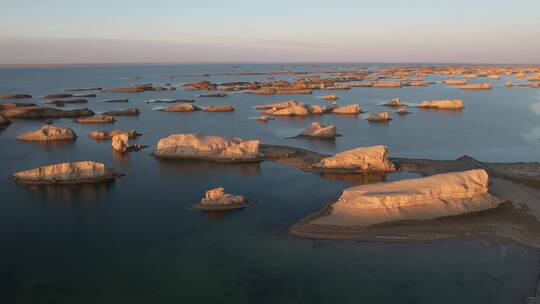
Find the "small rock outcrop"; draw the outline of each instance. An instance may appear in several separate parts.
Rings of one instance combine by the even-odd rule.
[[[226,210],[242,208],[249,204],[248,202],[243,196],[230,194],[225,193],[224,188],[220,187],[206,191],[205,196],[199,204],[195,204],[194,207],[198,209],[219,210]]]
[[[159,140],[155,153],[156,157],[171,158],[201,159],[224,162],[240,162],[259,161],[260,157],[259,146],[261,141],[255,140],[245,141],[239,138],[227,138],[215,136],[205,136],[197,134],[174,134]]]
[[[368,117],[367,120],[373,122],[384,122],[389,121],[391,120],[390,113],[388,112],[379,112],[375,113],[371,113]]]
[[[53,104],[57,106],[65,106],[65,104],[81,104],[89,102],[85,99],[80,98],[78,99],[53,99],[46,102],[49,104]]]
[[[259,121],[261,121],[266,122],[272,120],[273,120],[275,119],[267,116],[261,116],[256,119]]]
[[[411,113],[406,109],[408,108],[402,107],[401,107],[394,113],[401,115],[405,115]]]
[[[463,100],[425,100],[427,101],[422,101],[420,105],[418,106],[421,108],[443,109],[454,110],[462,109],[464,108],[464,104]]]
[[[99,140],[101,140],[112,139],[114,136],[122,134],[126,134],[131,138],[135,138],[142,135],[143,134],[138,133],[134,130],[123,130],[116,129],[112,130],[98,130],[92,131],[89,135],[92,139]]]
[[[332,170],[345,170],[368,171],[373,171],[388,172],[395,171],[396,169],[395,165],[388,160],[388,147],[381,145],[377,146],[367,147],[360,147],[342,152],[330,157],[324,158],[320,161],[312,166],[313,169]]]
[[[71,128],[57,127],[47,124],[38,130],[17,136],[17,140],[30,141],[48,141],[69,140],[73,140],[77,138],[76,134]]]
[[[395,98],[391,100],[384,104],[382,105],[384,106],[393,107],[397,107],[404,106],[404,104],[402,104],[400,98]]]
[[[446,79],[448,80],[444,80],[443,83],[449,85],[464,85],[468,82],[467,81],[466,79]]]
[[[120,133],[122,134],[114,135],[112,138],[112,147],[114,151],[122,153],[141,150],[142,146],[139,144],[129,145],[129,139],[130,137],[128,133]]]
[[[89,123],[96,124],[109,123],[113,123],[116,121],[113,116],[105,115],[97,115],[95,116],[79,118],[75,119],[74,122],[81,123]]]
[[[0,115],[1,114],[7,118],[26,119],[32,119],[55,118],[62,118],[83,117],[90,116],[95,114],[94,112],[88,109],[82,109],[62,110],[53,108],[31,105],[29,106],[18,106],[1,111]]]
[[[23,99],[32,98],[32,95],[24,94],[14,94],[10,95],[4,95],[0,96],[0,99]]]
[[[177,104],[179,105],[174,105],[163,109],[160,111],[167,112],[186,112],[197,111],[201,110],[199,107],[195,106],[192,104]]]
[[[457,87],[460,89],[479,90],[487,90],[492,89],[492,85],[489,83],[479,83],[475,84],[468,84]]]
[[[322,97],[322,99],[327,100],[329,100],[334,101],[339,99],[337,95],[326,95]]]
[[[115,110],[104,112],[103,115],[112,116],[136,116],[140,114],[140,113],[139,109],[135,108],[128,108],[130,109]]]
[[[358,114],[362,112],[363,112],[359,105],[357,104],[350,104],[352,105],[347,105],[339,107],[337,107],[331,110],[331,113],[335,114],[339,114],[354,115]]]
[[[488,193],[488,174],[482,168],[468,171],[439,174],[427,177],[401,180],[394,182],[389,182],[361,185],[344,190],[340,198],[328,208],[328,213],[311,221],[312,224],[321,225],[344,225],[367,226],[374,224],[399,220],[430,219],[467,213],[493,208],[499,204],[499,200]]]
[[[10,178],[18,183],[43,185],[52,184],[75,184],[100,182],[109,180],[122,176],[115,173],[103,164],[91,161],[82,161],[80,162],[76,162],[62,163],[40,167],[15,173]]]
[[[298,135],[296,137],[314,138],[325,139],[332,139],[339,135],[336,134],[336,128],[334,125],[326,126],[323,125],[318,122],[313,122],[309,127],[304,130]]]
[[[234,107],[231,105],[224,105],[222,106],[213,106],[203,107],[202,110],[204,112],[230,112],[234,111]]]
[[[200,94],[199,97],[225,97],[229,95],[225,93],[221,93],[221,92],[219,93],[214,93],[204,94]]]
[[[505,83],[505,87],[513,87],[513,85],[512,81],[508,81]]]

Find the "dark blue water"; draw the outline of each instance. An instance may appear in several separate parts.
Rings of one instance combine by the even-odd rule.
[[[333,153],[357,146],[383,144],[389,145],[391,156],[423,158],[452,159],[467,154],[484,161],[539,161],[540,114],[540,91],[526,88],[503,88],[506,77],[501,78],[491,91],[461,91],[440,85],[418,88],[354,88],[348,91],[330,91],[341,97],[339,104],[359,103],[366,110],[383,111],[379,104],[396,97],[414,105],[425,99],[463,98],[467,106],[462,112],[442,112],[413,109],[412,115],[394,118],[388,125],[367,123],[365,114],[357,118],[329,115],[299,119],[284,118],[265,123],[252,120],[259,114],[253,107],[257,104],[277,102],[294,98],[309,103],[328,103],[316,98],[329,92],[291,96],[282,95],[264,96],[232,93],[227,98],[199,98],[189,91],[148,92],[133,94],[100,93],[86,105],[97,112],[128,107],[139,107],[140,117],[119,117],[114,128],[133,128],[145,135],[134,141],[153,147],[121,157],[111,151],[110,142],[96,142],[86,137],[91,130],[113,126],[75,124],[69,119],[59,119],[54,124],[73,128],[80,137],[74,143],[47,145],[16,141],[16,135],[41,127],[40,121],[16,121],[0,135],[0,303],[7,303],[163,303],[485,303],[522,303],[526,296],[534,294],[539,267],[537,255],[519,247],[473,241],[453,241],[422,244],[395,244],[306,240],[285,235],[288,226],[336,198],[350,184],[269,162],[258,165],[229,165],[184,161],[161,161],[149,156],[159,138],[175,133],[197,133],[260,139],[264,142],[302,147],[320,152]],[[267,76],[178,77],[165,80],[162,75],[252,71],[274,71],[279,66],[249,65],[234,67],[227,65],[160,65],[88,67],[0,69],[0,94],[29,93],[36,97],[70,88],[97,86],[109,88],[146,82],[175,85],[196,80],[209,80],[214,82],[266,80]],[[105,163],[126,176],[113,183],[70,188],[30,189],[13,184],[6,178],[13,172],[51,163],[91,159]],[[227,214],[208,214],[190,209],[190,204],[199,201],[207,189],[222,185],[227,192],[244,195],[259,201],[255,207]],[[152,110],[163,105],[143,103],[154,98],[194,98],[199,106],[233,104],[237,110],[233,113],[165,113]],[[334,143],[286,138],[297,134],[313,121],[335,124],[341,136]],[[98,101],[112,98],[130,98],[130,104],[111,104]],[[314,69],[308,66],[286,66],[295,70]],[[43,103],[42,99],[34,98],[26,102]],[[276,79],[290,79],[294,76],[276,76]],[[408,177],[398,174],[388,179]],[[138,80],[125,79],[140,75]]]

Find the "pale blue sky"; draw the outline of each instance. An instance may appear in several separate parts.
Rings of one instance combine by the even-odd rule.
[[[281,0],[221,1],[202,0],[196,1],[149,0],[142,1],[96,0],[92,1],[62,0],[0,0],[0,64],[42,63],[141,62],[210,62],[226,61],[237,62],[338,61],[431,62],[453,62],[540,63],[540,0],[490,1],[455,0],[451,1],[418,0],[390,1],[285,1]]]

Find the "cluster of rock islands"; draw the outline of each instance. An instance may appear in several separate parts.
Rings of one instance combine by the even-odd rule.
[[[231,163],[273,161],[325,176],[333,174],[379,174],[383,176],[396,171],[422,171],[423,177],[406,179],[393,182],[379,182],[355,186],[344,190],[340,197],[315,215],[306,218],[293,227],[293,233],[305,236],[321,235],[321,228],[336,231],[399,221],[428,220],[495,209],[504,202],[491,192],[488,171],[497,172],[497,166],[491,165],[491,169],[472,161],[468,163],[479,164],[472,167],[463,166],[449,172],[437,172],[447,164],[431,163],[435,169],[418,168],[429,161],[390,159],[387,146],[357,147],[331,156],[295,148],[263,144],[259,141],[197,134],[173,134],[159,139],[153,153],[156,158],[189,159]],[[371,70],[366,69],[344,70],[254,72],[200,75],[267,75],[267,81],[242,81],[215,83],[206,80],[181,84],[182,89],[193,91],[206,91],[197,98],[214,98],[218,100],[228,96],[228,92],[242,92],[248,94],[310,94],[318,90],[348,90],[355,87],[378,88],[394,88],[428,86],[436,83],[423,80],[428,74],[446,78],[440,84],[462,90],[491,90],[493,82],[509,76],[515,77],[515,83],[509,80],[504,83],[505,87],[540,87],[540,68],[520,66],[395,66]],[[138,84],[127,87],[105,89],[96,87],[75,89],[42,96],[48,106],[19,102],[0,102],[0,129],[7,127],[16,120],[71,118],[77,123],[92,124],[114,124],[120,116],[135,116],[141,114],[138,108],[119,109],[98,114],[88,108],[72,109],[57,109],[70,104],[86,104],[100,92],[117,93],[137,93],[151,91],[174,91],[176,87],[168,83],[164,85]],[[100,162],[82,161],[49,165],[14,173],[10,179],[22,184],[43,185],[91,183],[113,180],[121,176]],[[312,104],[291,100],[276,103],[255,105],[261,115],[257,120],[268,121],[278,117],[301,117],[330,114],[339,115],[358,115],[365,112],[358,103],[338,105],[340,99],[335,93],[319,97],[326,105]],[[250,200],[240,195],[227,194],[223,188],[219,187],[207,191],[204,198],[192,207],[205,210],[226,210],[242,208],[249,205]],[[381,105],[400,115],[408,114],[410,109],[462,110],[465,106],[462,99],[442,99],[424,100],[413,106],[403,103],[400,98],[394,98]],[[123,153],[143,149],[141,144],[129,144],[130,140],[142,135],[135,130],[108,129],[90,131],[89,137],[96,140],[110,140],[113,151]],[[54,125],[49,120],[40,129],[17,136],[17,140],[43,142],[77,140],[77,135],[72,129]],[[233,105],[227,104],[200,107],[191,99],[154,99],[145,102],[173,104],[158,110],[165,112],[230,112],[235,110]],[[336,126],[313,122],[296,137],[299,138],[334,139],[339,136]],[[387,122],[392,119],[390,111],[371,112],[366,119],[372,122]],[[0,95],[0,99],[24,99],[33,97],[27,94]],[[294,80],[275,80],[277,75],[298,75]],[[127,103],[130,99],[110,99],[103,102]],[[174,80],[177,75],[163,76]]]

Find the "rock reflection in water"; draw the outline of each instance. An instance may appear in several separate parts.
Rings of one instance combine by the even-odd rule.
[[[224,221],[227,217],[231,216],[234,213],[238,213],[243,212],[244,209],[236,209],[234,210],[224,210],[220,211],[214,210],[210,211],[204,210],[206,211],[202,211],[207,217],[209,221],[209,222],[216,223]]]
[[[32,186],[22,186],[32,191],[36,196],[35,201],[44,201],[53,206],[61,205],[67,207],[74,203],[81,202],[90,205],[95,205],[108,195],[114,185],[114,180],[105,182],[89,184],[91,183],[76,185],[54,185]]]
[[[363,173],[319,173],[322,177],[327,179],[341,181],[349,184],[358,185],[369,184],[373,183],[384,182],[388,173],[368,172]]]
[[[223,163],[200,160],[174,159],[157,159],[159,164],[160,171],[163,173],[173,173],[182,172],[182,174],[189,174],[196,175],[214,171],[228,171],[245,176],[256,176],[260,174],[260,163],[257,162],[253,163]]]

